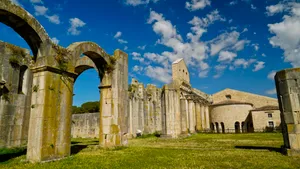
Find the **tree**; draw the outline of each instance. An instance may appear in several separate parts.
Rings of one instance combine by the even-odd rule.
[[[74,106],[72,106],[72,112],[73,114],[86,113],[90,113],[99,112],[99,101],[96,101],[92,102],[87,102],[83,103],[80,107]]]

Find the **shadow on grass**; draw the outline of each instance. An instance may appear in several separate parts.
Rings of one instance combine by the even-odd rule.
[[[282,153],[280,154],[286,155],[286,153],[283,148],[270,147],[258,146],[235,146],[235,148],[240,149],[244,149],[259,150],[269,150],[267,151]]]
[[[21,156],[26,154],[27,150],[28,149],[18,149],[14,150],[10,151],[10,149],[7,153],[5,152],[6,153],[1,153],[0,156],[0,162],[4,162],[17,157]]]
[[[71,154],[73,155],[78,153],[82,150],[88,147],[87,145],[72,145],[71,148]]]

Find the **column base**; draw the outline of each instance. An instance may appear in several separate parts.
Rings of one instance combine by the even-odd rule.
[[[300,156],[300,150],[286,149],[288,148],[284,149],[283,150],[283,154],[290,156]]]

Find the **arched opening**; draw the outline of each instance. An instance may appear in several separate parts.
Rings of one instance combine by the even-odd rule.
[[[221,122],[222,133],[225,133],[225,127],[223,122]]]
[[[214,128],[214,123],[211,123],[211,127],[210,125],[211,129],[211,130],[213,133],[215,129]]]
[[[100,127],[99,120],[100,116],[99,115],[100,97],[100,93],[98,88],[100,80],[99,76],[96,70],[91,68],[82,72],[76,79],[74,83],[73,97],[72,116],[72,123],[71,134],[72,138],[99,138],[99,125]]]
[[[237,120],[237,123],[236,121],[234,125],[235,127],[235,133],[240,133],[240,124]]]
[[[248,123],[244,122],[243,122],[241,123],[242,127],[242,133],[246,133],[247,131],[247,125],[246,124]]]
[[[219,125],[216,121],[215,126],[216,124],[216,132],[219,133],[220,133],[219,126]]]

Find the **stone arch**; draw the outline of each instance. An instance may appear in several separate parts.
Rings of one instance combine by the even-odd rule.
[[[219,123],[217,121],[215,124],[216,128],[216,132],[219,133],[220,133],[219,127]]]
[[[223,133],[225,133],[225,126],[223,122],[219,123],[221,124],[222,132]]]
[[[214,132],[214,123],[211,123],[211,131]]]
[[[86,59],[79,58],[82,54],[86,56],[91,59],[96,67],[100,77],[103,78],[106,65],[112,64],[111,63],[111,56],[104,51],[99,45],[93,42],[76,42],[67,47],[67,50],[70,51],[71,55],[71,61],[72,61],[75,68],[78,67],[82,66],[86,67],[87,65],[85,64],[91,65],[91,63],[87,63],[88,61],[87,62],[88,59],[84,57],[82,57]]]
[[[86,70],[90,69],[94,69],[93,68],[99,73],[97,68],[95,64],[89,57],[85,56],[77,60],[75,66],[74,70],[77,75],[77,77],[75,77],[74,82],[74,84],[78,76]]]
[[[43,27],[32,15],[22,8],[14,4],[9,0],[1,0],[0,3],[0,22],[10,27],[24,39],[30,47],[33,53],[34,57],[34,59],[36,59],[40,47],[43,42],[47,41],[51,41],[48,35]]]

